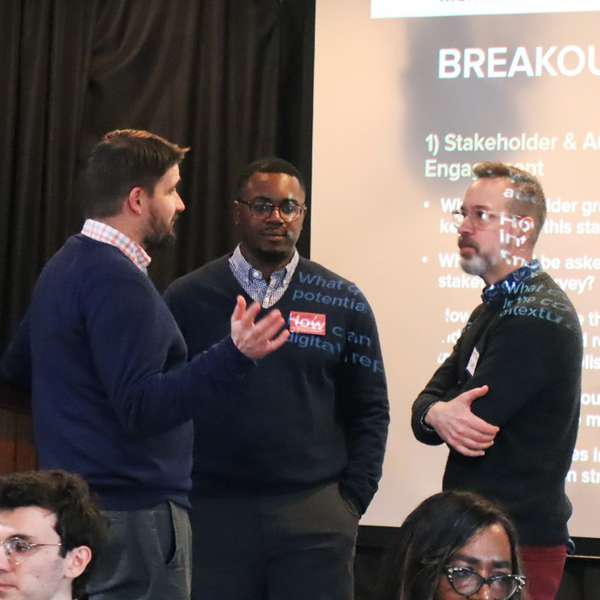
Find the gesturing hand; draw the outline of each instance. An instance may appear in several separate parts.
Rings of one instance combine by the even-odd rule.
[[[497,426],[492,425],[472,413],[471,406],[474,400],[485,395],[490,389],[485,385],[464,392],[450,401],[446,402],[441,401],[433,404],[427,413],[425,420],[426,424],[434,428],[440,437],[450,446],[462,455],[472,457],[483,456],[486,449],[493,445],[494,439],[499,430]]]
[[[287,328],[280,332],[285,322],[279,310],[273,310],[256,324],[255,320],[261,309],[260,305],[254,301],[247,309],[245,300],[242,296],[238,296],[231,318],[231,337],[237,349],[249,358],[254,360],[262,358],[278,349],[285,343],[289,336]]]

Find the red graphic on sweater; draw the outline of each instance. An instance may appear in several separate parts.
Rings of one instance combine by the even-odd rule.
[[[289,317],[289,330],[293,333],[301,333],[324,336],[326,335],[326,314],[303,312],[291,311]]]

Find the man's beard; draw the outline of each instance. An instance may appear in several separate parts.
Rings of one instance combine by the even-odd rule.
[[[293,239],[288,231],[281,235],[285,235],[285,244],[279,248],[270,247],[265,242],[264,246],[260,241],[254,244],[253,252],[255,256],[265,264],[270,265],[277,265],[287,258],[291,258],[294,252],[295,246]],[[275,231],[279,232],[281,228],[277,227],[278,228],[267,228],[264,233],[274,233]]]
[[[277,265],[282,261],[289,257],[293,254],[293,248],[285,250],[267,250],[260,248],[256,248],[253,252],[259,260],[268,265]]]
[[[476,254],[469,258],[460,258],[460,265],[461,267],[467,274],[483,277],[488,270],[490,266],[487,260],[481,256]]]
[[[175,226],[176,216],[174,216],[168,226],[159,220],[154,213],[152,213],[146,234],[143,239],[143,246],[148,250],[154,250],[171,246],[173,245],[176,239]]]
[[[460,266],[466,273],[483,278],[490,270],[492,268],[498,264],[498,258],[491,256],[487,256],[480,254],[480,246],[475,242],[464,240],[460,238],[458,243],[459,249],[466,248],[471,248],[474,253],[469,257],[460,257]]]

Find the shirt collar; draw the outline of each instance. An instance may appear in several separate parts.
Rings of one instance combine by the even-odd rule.
[[[259,270],[254,268],[245,258],[242,254],[239,243],[230,258],[230,263],[237,273],[243,274],[247,282],[251,282],[257,280],[263,280],[262,274]],[[277,282],[277,286],[287,286],[294,273],[299,261],[299,252],[295,249],[291,260],[280,270],[275,272],[271,275],[271,279]]]
[[[492,302],[500,299],[504,297],[518,292],[523,287],[518,284],[524,281],[535,277],[544,271],[538,259],[534,259],[523,266],[512,272],[503,280],[485,287],[482,292],[482,298],[483,302]]]
[[[111,245],[117,248],[141,270],[147,273],[147,268],[151,261],[150,257],[143,248],[143,247],[132,240],[125,234],[105,223],[91,219],[87,219],[84,224],[81,233],[86,236],[97,241]]]

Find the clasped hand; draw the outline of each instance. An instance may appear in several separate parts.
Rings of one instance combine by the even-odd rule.
[[[483,456],[488,448],[492,446],[499,427],[492,425],[474,414],[471,409],[472,401],[485,395],[490,389],[485,385],[464,392],[448,402],[440,401],[432,405],[425,418],[425,423],[434,428],[440,437],[452,448],[464,456],[473,457]]]

